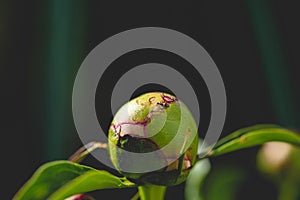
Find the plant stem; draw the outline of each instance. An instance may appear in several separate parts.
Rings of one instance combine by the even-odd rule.
[[[88,155],[93,151],[97,149],[107,149],[107,143],[95,142],[91,142],[77,150],[69,159],[69,161],[78,163],[80,162]]]
[[[142,185],[144,186],[139,186],[138,188],[140,195],[140,199],[143,200],[163,200],[165,195],[166,188],[165,186],[149,185]]]
[[[285,180],[280,184],[279,189],[279,195],[278,200],[297,200],[299,196],[299,189],[297,183],[297,181],[292,180],[288,179],[290,180]]]
[[[140,195],[138,191],[130,200],[138,200],[140,197]]]

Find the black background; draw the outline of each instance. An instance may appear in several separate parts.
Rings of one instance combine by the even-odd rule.
[[[85,44],[82,56],[78,58],[68,83],[71,88],[67,91],[68,103],[65,109],[70,139],[66,145],[65,154],[56,159],[63,159],[72,154],[81,144],[72,121],[71,102],[72,85],[78,68],[86,55],[98,44],[110,36],[125,30],[139,27],[152,26],[170,28],[188,35],[200,43],[209,53],[219,68],[225,84],[228,102],[228,108],[226,121],[222,136],[240,128],[258,123],[280,123],[276,117],[269,90],[263,70],[261,57],[250,20],[248,10],[244,1],[234,0],[230,1],[187,1],[183,2],[167,1],[131,1],[121,2],[89,1],[83,9],[86,9],[87,23],[85,31]],[[47,39],[40,35],[40,28],[48,26],[40,19],[44,8],[42,2],[18,1],[2,2],[2,10],[6,13],[2,19],[7,22],[1,37],[0,83],[1,99],[1,124],[0,128],[2,152],[1,161],[1,199],[11,199],[13,195],[25,182],[32,174],[36,168],[46,161],[42,157],[42,134],[47,104],[43,103],[43,99],[47,98],[47,89],[38,86],[44,81],[45,73],[43,69],[45,62],[40,52],[44,47],[40,41]],[[299,102],[299,92],[297,88],[300,84],[299,77],[299,23],[300,15],[295,1],[276,0],[269,3],[275,23],[278,29],[282,44],[296,101]],[[212,159],[212,169],[225,164],[236,165],[246,170],[249,175],[247,181],[240,187],[235,199],[275,199],[276,191],[273,185],[258,175],[255,164],[255,157],[258,148],[251,148]],[[126,189],[118,191],[108,190],[93,193],[97,198],[110,196],[111,199],[123,198],[128,200],[136,191],[132,189]],[[169,189],[166,196],[167,199],[183,199],[183,184]],[[84,162],[96,166],[103,167],[91,157]],[[75,36],[78,40],[82,40],[81,35]]]

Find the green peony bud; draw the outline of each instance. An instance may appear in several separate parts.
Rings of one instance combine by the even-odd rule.
[[[144,94],[134,99],[122,106],[115,116],[109,130],[109,150],[111,159],[113,164],[118,171],[132,181],[143,184],[146,183],[158,185],[176,185],[186,180],[191,168],[195,163],[198,145],[197,126],[192,115],[186,106],[178,99],[171,95],[159,92],[153,92]],[[152,162],[166,163],[162,169],[144,173],[131,173],[125,172],[121,169],[135,169],[140,163],[134,163],[129,159],[123,159],[122,152],[119,148],[131,152],[140,153],[155,152],[154,156],[148,159]],[[173,149],[169,150],[160,150],[172,141],[175,144]],[[172,162],[167,161],[172,160]]]

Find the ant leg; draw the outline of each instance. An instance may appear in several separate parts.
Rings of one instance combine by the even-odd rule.
[[[107,149],[107,143],[94,142],[90,142],[76,151],[69,159],[69,161],[79,163],[81,161],[88,155],[93,151],[97,149]]]

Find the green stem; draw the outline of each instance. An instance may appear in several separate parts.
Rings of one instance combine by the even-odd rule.
[[[139,186],[138,188],[141,200],[163,200],[165,195],[166,188],[165,186],[149,185],[142,185],[144,186]]]
[[[289,180],[284,180],[279,186],[279,195],[278,200],[297,200],[299,197],[299,189],[297,183],[297,181],[295,181],[288,179]]]

